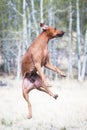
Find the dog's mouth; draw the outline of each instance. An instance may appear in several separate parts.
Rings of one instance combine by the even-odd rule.
[[[62,37],[63,36],[65,32],[60,33],[62,34],[57,34],[56,38],[57,37]]]

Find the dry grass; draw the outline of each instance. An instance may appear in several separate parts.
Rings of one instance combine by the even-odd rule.
[[[59,96],[57,100],[54,100],[53,98],[46,94],[38,91],[37,90],[33,90],[30,94],[30,98],[32,106],[33,112],[33,118],[29,120],[27,118],[27,114],[28,110],[27,109],[27,105],[25,101],[22,96],[21,87],[21,81],[20,83],[14,80],[11,80],[7,78],[8,79],[4,79],[8,82],[8,86],[6,87],[0,87],[0,130],[87,130],[87,98],[86,100],[87,94],[87,81],[83,82],[78,82],[74,80],[64,80],[52,82],[51,83],[53,87],[49,88],[53,91],[59,94]]]

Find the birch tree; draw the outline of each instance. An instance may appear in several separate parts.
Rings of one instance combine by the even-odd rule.
[[[32,13],[32,16],[35,28],[36,35],[38,35],[39,34],[38,29],[36,18],[35,14],[34,1],[35,0],[31,0]]]
[[[44,22],[43,15],[43,0],[40,0],[40,17],[42,24]]]
[[[84,80],[85,78],[86,69],[87,63],[87,30],[86,28],[85,39],[84,50],[84,54],[83,63],[82,72],[81,79]]]
[[[17,74],[16,79],[19,80],[20,79],[21,71],[21,63],[20,65],[21,61],[21,42],[19,41],[17,41],[18,54],[17,57]]]
[[[80,20],[79,7],[79,0],[76,0],[76,4],[77,14],[77,22],[76,20],[77,28],[77,60],[78,64],[77,62],[78,66],[78,80],[81,80],[81,63],[80,58],[81,46],[81,42],[80,37],[81,39],[80,30]]]
[[[53,0],[50,0],[49,5],[49,6],[48,10],[49,8],[48,13],[48,17],[49,21],[47,22],[49,22],[49,26],[53,26],[54,24],[54,15],[53,4]],[[52,59],[54,59],[53,55],[54,56],[53,52],[54,53],[53,49],[54,51],[54,47],[52,46],[53,40],[51,42],[50,40],[49,49],[51,53],[50,54],[50,59],[53,64],[55,64],[56,61]],[[48,76],[49,74],[51,79],[53,74],[54,75],[55,72],[51,71],[48,71]],[[57,75],[57,74],[56,73],[56,75]]]
[[[31,16],[30,11],[28,6],[27,10],[28,16],[27,20],[28,18],[27,29],[28,36],[27,36],[29,41],[27,42],[31,43],[31,25],[32,27],[31,22]]]
[[[53,19],[54,21],[53,17],[54,19],[53,15],[54,13],[53,12],[53,8],[52,3],[53,5],[53,0],[49,0],[51,1],[49,2],[50,8],[47,9],[49,9],[48,12],[49,25],[52,26],[53,24]]]
[[[69,60],[68,73],[68,77],[72,77],[72,5],[71,0],[69,2],[69,8],[70,6],[69,12],[70,16],[69,17]]]
[[[27,23],[26,10],[26,0],[23,0],[23,54],[28,46],[27,37]]]

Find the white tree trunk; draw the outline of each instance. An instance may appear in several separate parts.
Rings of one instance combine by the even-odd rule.
[[[83,64],[82,71],[82,77],[81,77],[83,81],[85,77],[86,68],[87,58],[87,31],[86,29],[85,39],[84,52]]]
[[[35,15],[34,2],[34,0],[31,0],[32,10],[32,15],[35,28],[36,34],[37,36],[39,34],[38,29],[38,28]]]
[[[81,80],[81,63],[80,58],[81,46],[81,42],[80,37],[81,39],[80,32],[80,20],[79,7],[79,0],[76,0],[77,14],[77,55],[78,69],[78,80]]]
[[[21,69],[21,63],[20,65],[21,59],[21,42],[19,41],[17,41],[18,52],[17,61],[17,75],[16,79],[19,80],[20,79]]]
[[[49,4],[50,8],[48,8],[48,14],[49,26],[53,26],[53,18],[54,14],[53,9],[52,3],[53,5],[53,0],[48,0],[50,1]],[[54,61],[52,56],[54,55],[53,52],[53,48],[52,44],[53,40],[51,41],[50,42],[49,47],[51,54],[50,55],[50,59],[52,63],[56,61],[55,60]],[[51,78],[53,77],[51,76],[55,73],[52,71],[47,70],[47,75]]]
[[[31,22],[30,13],[29,9],[27,9],[28,15],[28,22],[27,26],[28,32],[28,38],[30,44],[31,42]],[[28,46],[29,46],[29,45],[28,44]]]
[[[41,20],[42,24],[44,22],[43,15],[43,0],[40,0],[40,10]]]
[[[53,0],[50,0],[49,4],[50,2],[50,8],[48,12],[49,12],[48,16],[49,20],[49,25],[52,26],[53,24],[53,13],[54,15],[53,11],[53,7],[52,6]]]
[[[72,77],[72,5],[71,0],[70,1],[70,11],[69,9],[70,14],[69,25],[69,64],[68,73],[68,77]]]
[[[23,53],[24,53],[28,46],[27,37],[27,23],[26,10],[26,0],[23,0]]]

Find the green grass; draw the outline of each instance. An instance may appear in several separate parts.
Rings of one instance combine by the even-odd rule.
[[[64,127],[59,130],[66,130],[66,128]]]
[[[1,124],[2,125],[11,127],[13,124],[13,122],[11,121],[6,121],[3,117],[0,122]]]

